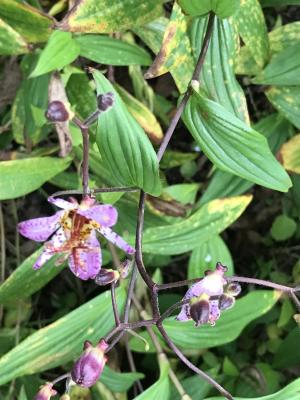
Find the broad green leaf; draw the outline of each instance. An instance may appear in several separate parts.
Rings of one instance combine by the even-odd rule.
[[[275,87],[271,87],[266,90],[265,94],[274,107],[280,112],[295,126],[300,129],[300,86],[277,86]]]
[[[198,278],[204,276],[205,271],[208,269],[214,269],[217,262],[220,262],[228,267],[227,275],[233,275],[233,263],[231,255],[229,250],[226,244],[220,236],[216,235],[211,237],[210,239],[206,241],[201,243],[200,245],[193,249],[191,256],[189,260],[188,269],[188,279]]]
[[[20,34],[12,28],[4,21],[0,17],[0,55],[15,55],[27,53],[29,50],[28,46],[26,42]]]
[[[168,375],[169,369],[169,363],[161,357],[160,362],[160,375],[158,381],[156,382],[138,396],[133,399],[136,400],[147,400],[160,399],[169,400],[170,391],[170,387]]]
[[[94,343],[107,333],[114,326],[114,319],[111,309],[111,303],[110,292],[106,291],[53,323],[43,328],[32,334],[0,359],[0,366],[1,372],[0,381],[0,385],[10,381],[17,377],[43,371],[55,367],[73,360],[82,352],[83,342],[89,340]],[[125,292],[122,287],[117,290],[117,299],[119,307],[123,307],[125,300]]]
[[[268,60],[269,54],[269,42],[266,23],[265,22],[264,15],[258,0],[248,0],[246,1],[242,1],[240,5],[239,12],[232,17],[237,24],[239,33],[245,44],[249,49],[252,55],[259,67],[263,67]]]
[[[162,0],[82,0],[74,6],[58,26],[61,29],[73,32],[96,33],[112,33],[118,31],[123,31],[134,27],[143,25],[153,20],[162,14]]]
[[[60,257],[56,256],[51,258],[41,269],[34,271],[32,267],[37,258],[41,253],[41,249],[39,249],[21,263],[21,265],[0,285],[0,304],[5,304],[15,300],[19,300],[24,299],[36,292],[54,278],[57,274],[61,272],[62,268],[61,266],[55,266],[55,261]]]
[[[276,217],[272,224],[270,233],[271,233],[272,238],[277,241],[283,241],[288,239],[292,237],[297,229],[297,225],[295,221],[291,218],[283,214]]]
[[[234,308],[224,311],[214,327],[207,325],[196,328],[193,321],[183,322],[176,321],[173,317],[167,319],[164,324],[165,329],[173,341],[179,346],[185,349],[205,349],[218,346],[232,341],[238,337],[241,332],[250,322],[263,315],[273,307],[279,297],[278,293],[271,291],[256,290],[237,300]]]
[[[240,0],[203,0],[201,1],[197,0],[179,0],[180,5],[184,11],[192,16],[197,16],[205,14],[212,11],[220,18],[227,18],[237,12],[240,4]]]
[[[237,118],[220,105],[210,100],[195,92],[190,99],[184,112],[183,117],[184,121],[194,138],[199,144],[202,150],[213,163],[222,170],[235,174],[243,178],[269,188],[285,192],[290,188],[291,182],[289,177],[270,151],[267,141],[263,136]]]
[[[158,53],[161,47],[163,40],[165,31],[168,25],[169,21],[166,17],[161,17],[141,27],[133,27],[133,31],[138,35],[151,50],[156,54]]]
[[[133,385],[136,380],[144,378],[144,374],[136,372],[124,373],[116,372],[107,366],[105,366],[103,371],[101,375],[101,380],[108,388],[114,392],[125,392]]]
[[[296,173],[300,174],[300,134],[298,134],[291,139],[281,147],[280,154],[284,166],[286,170]]]
[[[172,13],[168,24],[165,30],[161,48],[152,65],[145,74],[145,78],[151,78],[159,76],[167,72],[170,72],[174,79],[180,93],[182,93],[186,90],[193,73],[193,59],[189,39],[187,35],[187,20],[177,3],[174,3]]]
[[[80,47],[78,43],[73,39],[71,33],[68,32],[54,31],[51,35],[48,42],[46,46],[42,51],[39,57],[37,64],[30,77],[36,77],[38,76],[54,70],[59,70],[74,61],[78,56],[80,52]]]
[[[0,18],[2,19],[28,41],[32,43],[37,43],[46,41],[51,33],[51,28],[53,21],[51,18],[39,10],[26,4],[13,0],[0,0]]]
[[[252,80],[255,84],[261,84],[282,86],[295,85],[300,85],[300,64],[299,55],[300,47],[299,43],[284,49],[278,53],[273,56],[270,62],[263,71]]]
[[[163,189],[163,194],[165,194],[178,201],[184,204],[193,204],[195,201],[200,185],[197,183],[192,183],[188,184],[178,184],[169,186]]]
[[[300,340],[300,332],[299,327],[295,327],[295,328],[291,330],[284,340],[281,343],[275,355],[273,363],[274,367],[281,369],[284,368],[288,368],[294,366],[299,365],[300,359],[300,352],[295,350],[298,349],[298,345]]]
[[[120,97],[111,84],[100,72],[94,70],[93,74],[96,84],[98,96],[100,93],[110,92],[114,93],[114,105],[108,112],[101,114],[98,121],[98,125],[96,141],[104,164],[108,171],[118,182],[122,186],[137,186],[150,194],[157,195],[161,193],[161,186],[158,169],[158,163],[156,155],[152,146],[147,136],[135,119],[130,115]]]
[[[300,378],[299,378],[288,385],[281,390],[275,393],[265,396],[261,397],[249,398],[245,398],[235,397],[235,400],[299,400],[300,398]],[[221,397],[212,397],[205,399],[206,400],[223,400],[223,398]]]
[[[217,102],[223,106],[229,111],[248,124],[249,120],[246,99],[243,91],[235,77],[233,66],[236,55],[235,46],[235,39],[233,28],[228,19],[223,20],[215,19],[212,35],[203,67],[200,76],[201,86],[206,92],[209,98]],[[191,43],[195,61],[199,56],[206,29],[208,18],[196,18],[193,22],[190,31]]]
[[[134,97],[122,87],[116,84],[114,86],[121,98],[125,104],[128,110],[147,134],[149,138],[154,144],[158,144],[162,141],[163,137],[163,132],[161,127],[154,114],[150,111],[148,107]]]
[[[0,174],[1,178],[0,185],[0,200],[3,200],[16,198],[31,192],[37,189],[54,176],[66,169],[69,166],[71,159],[62,159],[51,157],[37,157],[35,158],[29,158],[25,159],[0,162]]]
[[[202,242],[208,240],[228,227],[234,221],[238,218],[248,205],[253,197],[250,196],[242,196],[233,198],[220,200],[215,200],[203,206],[197,211],[189,217],[183,221],[166,226],[159,226],[154,228],[150,228],[145,231],[143,238],[143,251],[147,253],[172,255],[173,254],[181,254],[189,251],[195,248]]]
[[[90,34],[75,37],[75,41],[80,47],[80,55],[88,59],[98,63],[118,66],[135,65],[151,65],[152,60],[148,52],[137,45],[103,35],[94,35]]]

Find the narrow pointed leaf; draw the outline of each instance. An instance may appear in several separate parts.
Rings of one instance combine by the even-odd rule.
[[[159,194],[161,190],[161,186],[158,169],[158,163],[156,154],[146,134],[136,121],[127,110],[119,95],[107,79],[99,72],[94,69],[93,74],[96,84],[98,95],[103,93],[110,92],[114,93],[114,106],[108,111],[100,115],[98,122],[97,135],[96,140],[102,159],[103,163],[110,173],[121,186],[138,186],[146,192],[155,195]]]
[[[184,113],[183,118],[185,123],[193,136],[209,159],[218,167],[223,170],[237,175],[243,178],[269,188],[285,192],[290,188],[291,182],[288,176],[282,167],[277,161],[269,149],[267,141],[264,136],[260,134],[233,115],[220,105],[204,97],[196,92],[190,99]]]

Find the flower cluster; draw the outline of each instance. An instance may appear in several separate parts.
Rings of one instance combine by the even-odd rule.
[[[96,230],[108,240],[130,255],[136,251],[125,240],[109,228],[117,223],[117,210],[111,205],[105,205],[97,204],[94,198],[86,196],[80,204],[72,197],[69,202],[59,198],[54,198],[50,197],[47,201],[64,210],[56,212],[53,216],[33,219],[21,222],[18,226],[19,232],[24,236],[32,240],[39,241],[45,241],[52,235],[51,239],[44,244],[44,250],[33,266],[34,269],[40,269],[54,254],[63,254],[57,261],[56,264],[59,265],[68,259],[70,270],[78,277],[83,280],[92,279],[96,278],[100,272],[102,261],[100,245],[96,237]]]
[[[228,268],[219,263],[217,263],[215,271],[206,271],[206,276],[201,280],[190,287],[182,300],[187,302],[182,307],[180,312],[176,319],[180,321],[187,321],[193,318],[196,326],[208,323],[213,326],[220,317],[222,311],[231,308],[234,304],[236,296],[240,293],[241,289],[240,284],[232,283],[228,284],[224,275]]]

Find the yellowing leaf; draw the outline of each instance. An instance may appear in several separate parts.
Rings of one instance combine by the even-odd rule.
[[[185,91],[192,76],[194,64],[189,40],[187,34],[187,20],[177,3],[174,3],[173,9],[169,23],[165,31],[161,48],[152,65],[145,74],[145,78],[151,78],[162,75],[167,72],[171,73],[180,92],[182,93]]]
[[[294,172],[300,174],[300,134],[299,134],[295,136],[282,146],[281,151],[280,149],[280,154],[282,158],[284,167],[289,171]]]
[[[27,53],[29,51],[28,46],[26,42],[18,32],[17,32],[1,19],[0,20],[0,55],[15,55]]]
[[[275,87],[271,87],[266,90],[265,94],[274,107],[287,119],[298,128],[300,129],[300,86],[277,86]]]

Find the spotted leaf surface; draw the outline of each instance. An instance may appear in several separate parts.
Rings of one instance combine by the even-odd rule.
[[[280,155],[282,159],[284,167],[289,171],[294,172],[300,174],[300,134],[298,134],[291,139],[286,143],[283,145],[280,151]]]
[[[27,53],[29,50],[27,43],[22,36],[3,20],[0,17],[0,55],[15,55]]]
[[[272,86],[266,90],[265,93],[268,99],[277,110],[281,113],[294,125],[300,129],[300,86]]]

